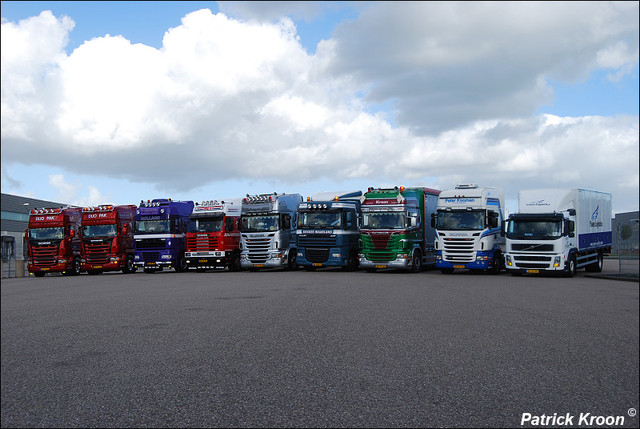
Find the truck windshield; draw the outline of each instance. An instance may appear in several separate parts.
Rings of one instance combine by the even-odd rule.
[[[111,224],[109,225],[90,225],[82,227],[82,233],[83,237],[87,238],[104,237],[114,237],[117,235],[116,224]]]
[[[223,223],[223,217],[218,217],[214,218],[210,217],[211,218],[192,218],[189,222],[188,232],[196,233],[197,232],[215,232],[222,231]]]
[[[146,234],[170,233],[170,227],[169,220],[165,219],[166,220],[139,220],[135,222],[135,233]]]
[[[37,228],[29,229],[29,238],[35,240],[41,240],[64,239],[64,227],[47,227],[45,228]]]
[[[256,232],[275,231],[279,229],[279,216],[276,214],[274,215],[243,216],[241,219],[241,228],[243,232]]]
[[[407,226],[406,213],[402,212],[368,212],[363,214],[363,222],[362,229],[405,229]]]
[[[550,240],[560,238],[562,235],[562,222],[558,221],[520,220],[513,220],[508,223],[506,234],[509,239],[545,239]]]
[[[301,212],[299,215],[298,228],[318,229],[327,228],[340,228],[342,224],[342,219],[341,212],[331,212],[315,211],[313,212]]]
[[[484,229],[484,211],[439,211],[437,217],[437,229],[444,230],[480,230]]]

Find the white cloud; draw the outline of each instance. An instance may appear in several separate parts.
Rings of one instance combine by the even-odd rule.
[[[186,15],[179,26],[166,31],[161,49],[131,43],[121,36],[106,36],[87,41],[67,56],[63,51],[74,22],[45,13],[17,24],[2,23],[2,162],[54,165],[79,174],[92,174],[149,183],[180,192],[223,180],[258,180],[298,183],[322,179],[365,179],[373,183],[419,183],[444,189],[462,180],[504,187],[577,186],[621,192],[637,203],[638,117],[538,117],[532,113],[552,96],[547,77],[576,80],[598,66],[620,74],[637,64],[637,5],[544,3],[469,4],[420,2],[400,4],[376,3],[367,6],[358,20],[340,25],[333,40],[321,42],[314,56],[300,46],[293,22],[287,18],[271,22],[242,21],[204,9]],[[110,201],[94,187],[85,200],[77,198],[78,186],[67,184],[61,175],[50,180],[70,200],[99,205]],[[380,103],[391,100],[398,112],[393,124],[384,115],[367,113],[367,101]],[[5,44],[22,48],[5,51]]]

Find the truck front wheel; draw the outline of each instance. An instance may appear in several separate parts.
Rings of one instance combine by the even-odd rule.
[[[411,269],[411,272],[416,273],[421,271],[422,269],[422,256],[421,251],[417,250],[413,253]]]
[[[126,274],[135,272],[136,268],[134,264],[134,259],[133,255],[128,255],[126,258],[125,265],[122,271]]]
[[[575,276],[577,270],[577,266],[576,259],[575,255],[571,255],[566,263],[565,272],[566,270],[566,276],[571,278]]]

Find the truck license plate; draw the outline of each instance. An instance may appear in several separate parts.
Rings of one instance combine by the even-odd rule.
[[[50,268],[41,268],[41,271],[46,271],[50,270]]]
[[[205,259],[201,259],[200,258],[199,263],[206,263],[209,262]]]
[[[254,267],[259,268],[264,267],[264,264],[254,264]]]
[[[454,265],[454,268],[459,269],[463,269],[466,267],[463,265]]]
[[[533,274],[538,274],[540,271],[536,269],[529,269],[525,272]]]
[[[317,267],[321,267],[323,265],[320,263],[312,263],[313,266]]]
[[[147,265],[151,266],[155,266],[157,264],[154,262],[148,262]]]
[[[92,268],[100,269],[98,268],[103,268],[103,266],[101,265],[97,265]]]
[[[387,268],[387,265],[376,265],[376,268],[379,269],[383,269]]]

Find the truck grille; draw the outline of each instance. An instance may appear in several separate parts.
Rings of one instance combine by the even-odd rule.
[[[549,244],[535,245],[524,243],[513,243],[510,248],[514,251],[527,251],[532,252],[551,251],[555,250],[553,244]]]
[[[135,249],[150,249],[165,248],[166,239],[156,238],[150,238],[146,239],[135,239]]]
[[[316,263],[323,263],[329,260],[329,248],[306,248],[306,257],[309,262]]]
[[[38,246],[32,247],[31,257],[33,265],[37,266],[42,267],[52,266],[56,264],[57,260],[57,246],[53,245],[54,246]]]
[[[271,243],[269,238],[253,238],[255,239],[246,238],[245,242],[248,252],[248,258],[251,263],[264,263],[268,260],[270,245]]]
[[[159,252],[143,252],[142,255],[143,261],[146,262],[155,262],[159,260]]]
[[[444,260],[451,262],[470,262],[474,261],[474,240],[466,238],[444,238],[444,247],[443,256]]]
[[[194,252],[199,251],[209,251],[218,249],[218,236],[193,236],[187,238],[187,247],[188,251]]]
[[[109,262],[110,258],[110,243],[103,243],[101,244],[86,244],[85,247],[86,252],[85,257],[87,263],[92,264],[105,264]]]
[[[301,247],[314,246],[331,247],[335,247],[337,238],[328,236],[318,235],[312,235],[308,236],[298,236],[298,246]]]
[[[543,256],[521,255],[515,255],[514,260],[516,267],[520,268],[543,269],[551,267],[552,257],[550,256]]]

